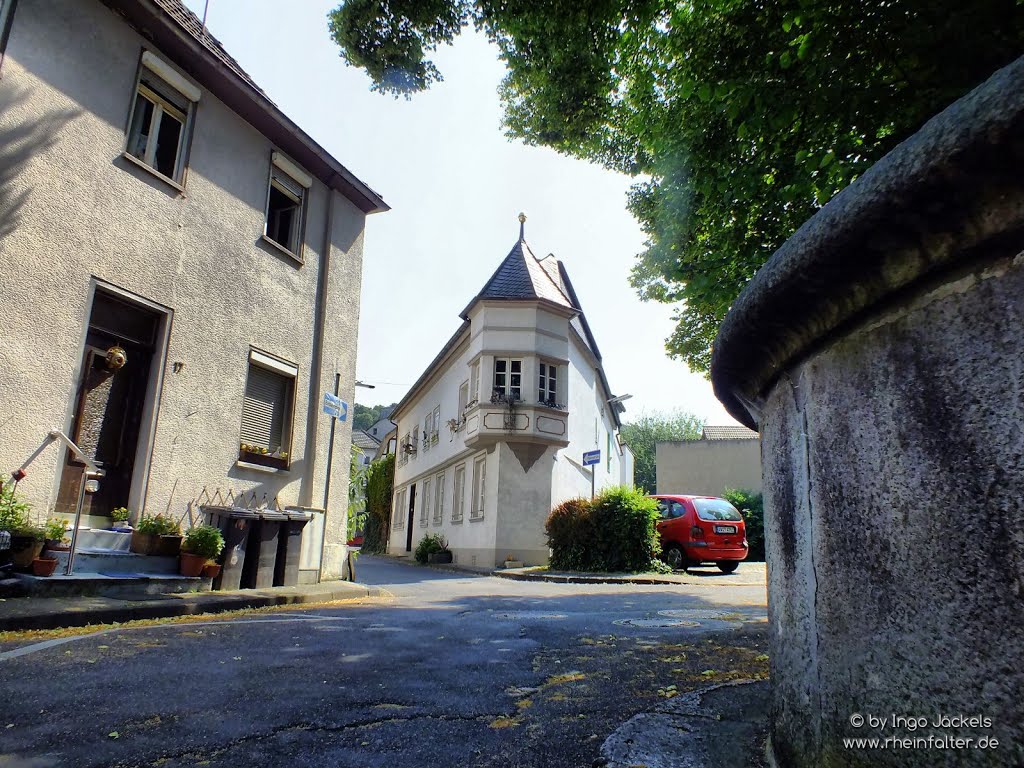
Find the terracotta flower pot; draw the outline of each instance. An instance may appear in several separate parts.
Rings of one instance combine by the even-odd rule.
[[[215,578],[220,574],[222,566],[216,563],[208,563],[203,567],[202,576],[206,578]]]
[[[58,562],[56,558],[36,558],[32,560],[31,566],[33,575],[40,577],[48,577],[52,576],[57,566]]]
[[[182,551],[179,557],[179,571],[182,576],[191,577],[197,577],[201,575],[206,564],[206,558],[202,556]]]
[[[66,551],[70,551],[70,545],[62,540],[48,539],[45,542],[44,551],[49,552]]]

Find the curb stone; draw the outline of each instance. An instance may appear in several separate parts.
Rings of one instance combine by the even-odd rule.
[[[40,630],[87,626],[93,624],[120,623],[141,619],[168,618],[255,608],[325,602],[364,597],[374,597],[383,594],[379,588],[343,582],[328,585],[309,585],[316,588],[287,587],[231,592],[188,593],[163,595],[143,600],[126,600],[110,598],[20,598],[0,602],[0,631]]]

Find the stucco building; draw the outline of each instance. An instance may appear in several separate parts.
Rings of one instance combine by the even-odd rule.
[[[688,494],[720,496],[728,489],[740,489],[760,492],[762,488],[760,439],[757,432],[738,425],[724,426],[704,426],[699,440],[674,441],[657,441],[656,446],[656,484],[658,494]]]
[[[103,476],[84,502],[88,521],[104,525],[112,507],[184,517],[204,491],[324,508],[328,485],[332,494],[326,517],[324,576],[337,575],[344,542],[350,427],[339,422],[328,484],[329,421],[318,406],[339,377],[341,397],[352,401],[365,216],[388,209],[383,200],[278,109],[179,0],[0,0],[0,263],[0,467],[15,468],[38,449],[50,429],[64,430],[100,465]],[[64,449],[52,444],[37,457],[18,489],[40,517],[74,511],[82,468]]]
[[[548,553],[543,523],[551,508],[565,499],[591,494],[591,471],[596,489],[633,481],[632,454],[618,440],[620,400],[614,396],[605,377],[600,353],[564,266],[552,254],[538,260],[525,241],[521,223],[519,239],[486,284],[461,312],[462,324],[389,417],[397,424],[398,446],[389,552],[398,555],[412,550],[424,534],[437,532],[446,537],[457,563],[494,566],[509,556],[533,565],[547,563]],[[583,452],[601,450],[599,464],[583,467]]]

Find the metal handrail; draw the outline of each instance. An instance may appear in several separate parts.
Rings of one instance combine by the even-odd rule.
[[[79,491],[67,565],[64,575],[71,575],[74,562],[79,527],[87,481],[91,478],[103,477],[104,473],[62,430],[51,430],[41,445],[12,475],[19,480],[27,474],[27,469],[52,442],[57,441],[61,442],[73,453],[76,458],[84,464],[82,478]]]

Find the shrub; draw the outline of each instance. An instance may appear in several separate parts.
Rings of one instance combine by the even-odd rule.
[[[550,567],[557,570],[587,570],[589,565],[588,555],[590,542],[592,538],[590,527],[591,501],[581,498],[574,498],[561,503],[552,510],[545,523],[548,545],[551,550]]]
[[[198,525],[189,529],[186,533],[182,545],[183,550],[210,560],[216,558],[224,548],[224,540],[221,531],[216,527],[209,525]]]
[[[390,454],[370,464],[366,471],[366,516],[364,524],[364,539],[361,551],[369,553],[382,553],[386,550],[389,532],[389,522],[391,518],[395,454]]]
[[[608,488],[595,499],[592,515],[592,526],[594,534],[595,565],[601,566],[598,570],[615,571],[648,571],[661,550],[656,525],[659,518],[656,501],[645,496],[642,492],[626,486]]]
[[[656,502],[639,491],[626,487],[614,487],[604,491],[595,500],[572,499],[562,503],[552,510],[545,525],[549,546],[552,550],[551,568],[563,570],[600,571],[646,571],[656,568],[660,545],[656,528],[658,517]]]
[[[142,516],[136,526],[136,531],[143,534],[158,535],[180,535],[181,532],[178,523],[167,517],[162,514],[158,514],[154,516]]]
[[[427,564],[429,554],[431,554],[448,550],[448,542],[440,533],[431,533],[425,535],[420,541],[417,546],[414,555],[417,562],[421,564]]]
[[[744,518],[749,549],[747,560],[752,561],[764,561],[765,557],[763,500],[762,494],[751,490],[733,489],[727,489],[722,496],[740,511]]]

